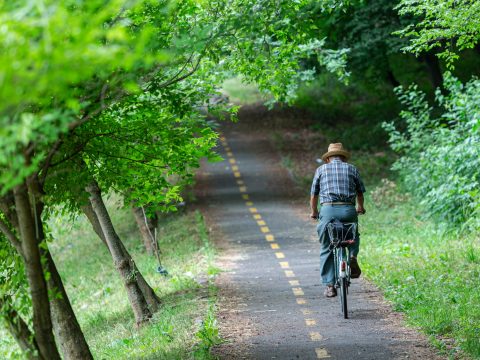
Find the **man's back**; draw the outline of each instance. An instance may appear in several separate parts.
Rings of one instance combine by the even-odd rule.
[[[354,165],[344,162],[338,158],[332,158],[329,163],[324,164],[317,169],[313,181],[311,191],[311,195],[320,195],[320,203],[343,202],[355,204],[355,199],[358,192],[365,192],[365,188],[360,178],[360,175],[357,169]]]

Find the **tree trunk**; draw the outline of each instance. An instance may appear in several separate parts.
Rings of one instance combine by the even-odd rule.
[[[108,249],[108,245],[107,243],[101,226],[97,216],[96,215],[91,203],[90,202],[85,205],[81,206],[81,208],[84,213],[91,224],[93,229],[97,235],[101,240],[107,247]]]
[[[152,313],[157,312],[160,306],[161,302],[160,298],[156,294],[136,266],[135,262],[131,259],[131,263],[133,264],[137,278],[138,285],[142,292]],[[122,243],[123,250],[128,258],[132,259],[130,255]]]
[[[31,212],[32,208],[29,201],[27,188],[24,183],[14,188],[14,194],[15,206],[18,219],[19,229],[22,242],[22,250],[24,259],[25,269],[31,293],[33,313],[33,327],[40,354],[44,359],[55,360],[60,359],[60,355],[56,346],[52,328],[51,314],[47,287],[41,262],[40,251],[38,246],[42,239],[39,238],[38,225],[36,228],[34,218]]]
[[[5,315],[5,322],[10,333],[14,338],[23,352],[29,360],[43,360],[40,355],[40,352],[34,336],[21,316],[12,308],[9,300],[5,296],[0,299],[0,309],[4,309]]]
[[[114,261],[114,263],[122,278],[125,286],[130,303],[132,307],[137,325],[139,326],[148,321],[152,314],[149,309],[145,298],[137,282],[137,277],[136,268],[132,259],[126,256],[123,245],[114,228],[107,210],[101,196],[101,192],[96,182],[93,182],[85,188],[89,195],[89,199],[93,209],[97,217],[105,237],[106,242]]]
[[[423,57],[424,60],[427,66],[427,67],[432,84],[435,89],[438,88],[442,88],[443,84],[443,76],[441,70],[439,61],[437,57],[434,53],[428,52]]]
[[[401,85],[399,81],[396,78],[394,74],[391,69],[387,69],[386,74],[388,82],[395,88]]]
[[[79,324],[68,297],[50,252],[46,249],[45,253],[46,261],[46,266],[50,276],[47,282],[48,287],[51,293],[61,295],[59,296],[52,296],[50,301],[51,307],[53,325],[55,334],[65,360],[83,360],[94,359]]]
[[[133,264],[136,275],[138,285],[145,298],[150,309],[151,313],[158,311],[161,301],[159,297],[155,293],[136,266],[136,265],[128,251],[125,247],[121,241],[120,245],[125,257],[127,257],[132,265]],[[83,211],[92,225],[95,232],[107,247],[108,249],[108,244],[106,243],[105,236],[103,232],[99,221],[90,203],[81,207]]]
[[[154,253],[154,245],[151,231],[152,223],[148,224],[148,218],[144,214],[144,210],[140,207],[132,206],[132,211],[134,215],[135,220],[140,231],[145,248],[148,254],[153,255]]]
[[[45,259],[45,269],[49,274],[47,281],[47,285],[50,295],[50,305],[53,329],[59,346],[65,360],[88,360],[93,358],[70,302],[62,281],[50,252],[47,246],[41,248],[41,254],[43,259]],[[37,231],[40,239],[45,239],[45,237],[41,215],[45,204],[40,200],[34,202],[34,217],[36,216]],[[39,200],[43,193],[42,189],[37,177],[31,177],[28,181],[30,193],[35,194]]]

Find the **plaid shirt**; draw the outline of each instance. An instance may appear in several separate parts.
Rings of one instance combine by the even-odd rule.
[[[330,162],[317,168],[313,181],[311,189],[311,195],[320,195],[320,203],[331,202],[348,202],[355,204],[357,192],[365,193],[365,188],[358,171],[356,167],[350,164],[343,162],[339,159],[333,158]]]

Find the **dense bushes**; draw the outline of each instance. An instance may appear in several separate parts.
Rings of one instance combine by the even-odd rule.
[[[429,213],[451,225],[466,225],[470,228],[480,226],[480,220],[480,80],[475,78],[464,85],[447,72],[444,83],[445,91],[436,90],[436,98],[439,108],[435,109],[429,106],[424,93],[420,92],[416,86],[405,89],[398,88],[398,97],[407,108],[400,113],[406,127],[402,132],[392,122],[384,125],[389,134],[392,148],[402,155],[394,165],[394,169],[398,170],[409,192],[416,196],[425,207]]]

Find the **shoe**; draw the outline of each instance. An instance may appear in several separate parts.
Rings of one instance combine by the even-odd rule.
[[[359,278],[361,274],[361,270],[358,264],[356,257],[351,257],[350,260],[350,277],[353,278]]]
[[[329,298],[334,297],[338,294],[337,293],[335,287],[332,285],[327,285],[324,291],[324,295]]]

